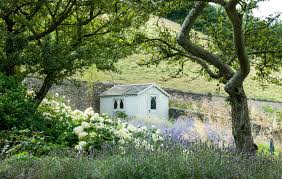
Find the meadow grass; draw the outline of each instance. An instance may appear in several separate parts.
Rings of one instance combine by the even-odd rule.
[[[207,94],[208,93],[216,94],[224,96],[228,96],[227,95],[222,84],[218,84],[218,81],[209,79],[203,76],[197,77],[197,74],[193,73],[193,72],[200,68],[198,65],[193,63],[187,63],[185,67],[185,71],[186,75],[180,78],[169,78],[170,75],[177,70],[179,66],[176,64],[172,64],[162,63],[158,66],[139,66],[138,63],[139,59],[146,58],[146,55],[134,54],[116,63],[116,67],[120,72],[107,72],[97,71],[96,66],[91,67],[82,74],[78,74],[73,77],[76,79],[83,80],[87,81],[91,83],[99,81],[100,82],[111,82],[116,84],[120,83],[124,84],[137,83],[155,83],[163,87],[181,90],[186,92],[203,93]],[[247,96],[250,98],[278,101],[282,102],[282,86],[271,84],[264,88],[257,81],[253,80],[254,74],[251,74],[246,80],[244,84]]]
[[[250,156],[233,152],[229,150],[221,149],[216,146],[210,145],[206,143],[196,143],[186,146],[172,144],[157,148],[153,151],[147,151],[130,147],[120,150],[103,152],[92,158],[85,156],[79,159],[72,156],[67,156],[63,154],[59,155],[50,155],[38,158],[30,156],[13,157],[0,161],[0,178],[53,178],[280,178],[282,174],[282,160],[278,157],[266,156],[258,154],[257,156]]]

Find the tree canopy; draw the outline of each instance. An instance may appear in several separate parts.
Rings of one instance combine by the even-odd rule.
[[[85,0],[81,1],[73,0],[52,1],[48,0],[5,0],[0,2],[0,27],[1,31],[0,42],[0,71],[5,74],[11,76],[15,75],[24,77],[28,74],[35,74],[44,77],[44,83],[35,100],[40,103],[53,83],[73,74],[95,63],[99,70],[104,70],[115,69],[113,65],[116,60],[131,53],[135,50],[128,45],[131,39],[131,31],[141,25],[148,18],[149,13],[145,11],[150,4],[145,1],[140,6],[139,1],[95,0]],[[143,11],[139,11],[142,7]]]

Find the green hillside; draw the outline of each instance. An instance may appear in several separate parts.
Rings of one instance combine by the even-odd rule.
[[[210,93],[214,94],[227,95],[224,90],[222,85],[218,86],[218,82],[215,80],[209,80],[205,77],[197,77],[197,74],[192,73],[200,69],[198,65],[193,63],[186,63],[185,72],[186,76],[180,78],[172,79],[169,78],[170,74],[176,71],[178,67],[177,65],[162,63],[158,67],[154,66],[148,67],[144,66],[140,66],[136,63],[141,59],[147,58],[145,55],[135,54],[131,56],[119,61],[116,66],[120,73],[108,72],[97,72],[96,68],[92,67],[87,70],[81,75],[77,75],[73,78],[89,81],[92,82],[99,81],[103,82],[126,83],[143,83],[154,82],[163,87],[178,89],[183,91],[199,93]],[[278,101],[282,101],[282,86],[270,85],[264,89],[260,85],[257,81],[252,80],[253,75],[252,72],[245,83],[245,87],[248,97],[252,98]],[[152,29],[154,29],[154,25],[158,19],[159,20],[159,25],[162,25],[171,30],[177,32],[180,28],[179,24],[169,20],[165,19],[159,19],[157,17],[153,17],[148,23],[148,26]],[[205,37],[205,35],[198,33],[199,36]],[[281,74],[282,77],[282,71]]]
[[[186,65],[185,72],[189,75],[181,78],[171,79],[167,79],[171,72],[175,71],[178,68],[175,66],[168,65],[164,63],[157,67],[156,66],[152,66],[148,68],[144,66],[139,66],[136,62],[141,58],[145,57],[141,55],[133,55],[129,57],[120,61],[116,65],[117,69],[119,69],[121,73],[107,72],[97,72],[97,68],[92,67],[86,71],[81,75],[77,75],[75,78],[92,82],[101,81],[99,82],[128,83],[143,83],[154,82],[158,84],[163,87],[173,88],[189,92],[202,93],[210,93],[214,94],[227,95],[224,91],[222,85],[217,86],[217,81],[208,81],[208,79],[204,77],[200,77],[196,78],[198,76],[192,72],[198,68],[198,66],[192,63]],[[282,87],[275,85],[270,85],[263,90],[259,83],[251,79],[253,75],[250,75],[246,81],[245,86],[248,97],[262,99],[273,100],[278,101],[282,101]],[[216,90],[220,88],[220,91]]]

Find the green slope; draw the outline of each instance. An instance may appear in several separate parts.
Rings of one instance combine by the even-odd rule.
[[[188,76],[183,77],[174,79],[168,79],[171,73],[177,70],[177,64],[173,65],[174,64],[168,65],[163,63],[157,67],[152,65],[149,69],[145,66],[138,66],[137,63],[140,59],[147,57],[139,54],[135,54],[125,59],[119,61],[116,66],[120,73],[106,72],[97,72],[96,68],[92,67],[84,72],[82,75],[76,75],[75,78],[92,82],[99,81],[103,82],[126,83],[141,83],[154,82],[163,87],[173,88],[178,89],[183,91],[199,93],[210,93],[214,94],[227,95],[224,91],[222,85],[217,86],[218,82],[214,80],[211,81],[204,77],[200,77],[196,78],[198,74],[192,73],[199,69],[198,65],[191,62],[185,65],[185,72]],[[282,101],[282,86],[270,85],[264,89],[263,89],[257,81],[252,80],[253,75],[252,72],[245,83],[245,87],[248,97],[252,98],[269,100],[278,101]],[[152,17],[148,24],[151,29],[154,29],[154,24],[158,21],[160,26],[162,25],[171,30],[176,32],[180,30],[180,25],[174,22],[170,21],[166,19],[161,19],[161,20],[156,17]],[[206,37],[202,34],[198,33],[199,36]],[[281,72],[280,72],[282,77],[282,70]]]
[[[116,65],[120,72],[121,73],[105,72],[97,71],[95,67],[92,67],[85,71],[82,75],[78,75],[74,78],[91,82],[95,82],[98,81],[102,82],[125,83],[123,84],[134,83],[144,83],[153,82],[163,87],[173,88],[189,92],[202,93],[210,93],[214,94],[227,95],[224,91],[222,85],[217,86],[218,82],[215,80],[210,81],[205,77],[201,77],[195,78],[198,76],[192,72],[199,68],[196,64],[190,63],[185,66],[185,72],[189,75],[184,77],[173,79],[169,79],[170,73],[176,70],[177,66],[168,65],[164,63],[158,66],[152,66],[148,68],[144,66],[138,66],[137,63],[140,58],[144,58],[144,56],[135,54],[125,59],[119,61]],[[248,97],[267,100],[282,101],[282,87],[275,85],[270,85],[263,90],[259,83],[251,79],[253,75],[250,75],[245,83],[245,87]]]

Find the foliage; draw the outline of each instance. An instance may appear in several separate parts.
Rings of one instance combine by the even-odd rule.
[[[34,99],[36,103],[40,104],[42,100],[50,89],[51,85],[77,72],[81,72],[94,63],[99,70],[115,70],[114,64],[118,59],[134,52],[134,48],[129,45],[132,40],[131,34],[133,30],[143,24],[149,16],[151,2],[143,0],[140,7],[140,2],[135,0],[125,1],[108,0],[98,1],[94,0],[80,1],[73,0],[53,1],[47,1],[25,0],[13,1],[5,0],[0,2],[0,27],[1,31],[0,40],[0,71],[4,74],[9,76],[20,75],[24,77],[28,74],[39,75],[44,78],[44,82]],[[149,10],[140,12],[141,8]]]
[[[169,106],[172,107],[174,107],[182,109],[192,109],[192,106],[193,104],[191,100],[190,102],[177,99],[171,99],[169,102]]]
[[[259,81],[262,86],[265,87],[271,83],[280,85],[281,78],[280,74],[282,63],[281,65],[282,41],[279,35],[282,33],[281,22],[278,16],[271,16],[265,19],[260,19],[253,16],[252,11],[257,7],[256,5],[258,1],[252,1],[242,4],[241,13],[243,17],[243,30],[245,35],[244,40],[250,61],[252,65],[252,69],[255,73],[254,80]],[[238,69],[239,65],[234,52],[233,35],[232,25],[231,24],[226,13],[225,9],[219,6],[213,7],[207,6],[198,18],[193,27],[193,29],[203,32],[206,36],[201,36],[201,34],[196,32],[191,32],[191,37],[192,41],[204,49],[218,56],[226,65],[230,65],[233,69]],[[153,66],[161,61],[168,61],[174,65],[178,65],[181,72],[183,72],[183,67],[189,61],[199,63],[192,58],[183,55],[183,49],[177,44],[175,31],[174,31],[162,26],[158,26],[159,30],[158,35],[145,34],[145,41],[150,45],[144,47],[145,51],[149,51],[149,53],[153,53],[151,61],[147,60],[147,65],[150,61]],[[176,3],[170,8],[177,11],[186,11],[185,18],[192,7],[191,2],[183,3]],[[199,75],[208,76],[203,67],[203,70],[195,70]],[[210,68],[213,72],[217,72],[214,68]],[[181,18],[178,22],[183,23],[183,19]],[[199,24],[204,24],[204,25],[199,28]],[[162,39],[160,40],[151,40],[149,39]],[[186,73],[177,73],[180,75]],[[151,50],[153,48],[155,52]]]
[[[245,39],[246,29],[254,29],[255,26],[248,21],[254,22],[251,15],[252,10],[256,7],[256,1],[240,3],[239,1],[197,1],[189,12],[181,26],[180,32],[176,32],[159,26],[159,34],[154,36],[145,32],[138,35],[137,40],[141,44],[145,52],[152,54],[150,60],[145,60],[144,64],[148,65],[152,64],[157,66],[163,60],[175,62],[179,63],[180,68],[173,77],[183,76],[183,70],[186,62],[191,61],[196,63],[201,66],[201,70],[196,73],[204,75],[216,80],[225,85],[224,90],[228,93],[231,109],[233,135],[237,148],[243,151],[255,151],[257,148],[253,141],[250,119],[248,112],[247,98],[245,94],[243,83],[250,72],[251,64],[255,69],[260,67],[257,62],[261,60],[261,53],[266,59],[276,63],[271,65],[266,69],[260,68],[263,73],[262,79],[274,83],[279,82],[279,76],[274,77],[269,76],[282,67],[281,58],[280,29],[271,33],[275,39],[280,39],[271,48],[264,46],[263,51],[255,45],[262,47],[264,42],[264,38],[268,39],[269,34],[261,33],[257,37],[255,32],[248,33]],[[209,37],[206,38],[206,43],[200,40],[200,36],[191,29],[195,27],[195,23],[204,12],[203,11],[207,6],[208,2],[215,2],[218,6],[217,23],[208,25],[212,29],[208,31]],[[257,40],[254,43],[248,43],[248,37],[253,35]],[[269,53],[277,53],[278,55],[265,57]],[[263,26],[271,31],[273,26]],[[270,77],[273,81],[266,80]],[[277,21],[277,17],[271,21]],[[253,53],[247,53],[252,49]],[[163,4],[169,4],[169,1]]]
[[[16,154],[22,152],[27,152],[34,155],[40,155],[48,153],[51,149],[59,147],[63,148],[66,147],[73,147],[77,140],[76,136],[74,135],[72,131],[75,126],[68,112],[71,110],[69,106],[67,106],[62,102],[58,102],[53,99],[45,99],[44,101],[35,114],[34,115],[35,108],[28,108],[29,106],[24,106],[30,110],[34,110],[29,118],[25,119],[24,113],[20,114],[20,116],[16,116],[15,120],[12,123],[13,128],[2,128],[0,132],[0,147],[2,151],[2,156],[8,156]],[[7,114],[4,119],[10,119]],[[14,113],[8,114],[12,116]],[[0,124],[4,125],[7,123],[2,123]],[[29,102],[34,105],[32,101]]]
[[[36,107],[32,100],[31,96],[28,96],[26,87],[23,84],[19,83],[15,77],[8,77],[4,75],[0,74],[0,129],[3,130],[8,130],[14,128],[12,127],[21,128],[26,128],[31,127],[30,129],[32,129],[32,123],[33,119],[38,118],[41,116],[34,112]]]
[[[43,130],[45,135],[48,136],[47,141],[64,146],[68,146],[71,147],[78,141],[72,131],[75,126],[77,125],[74,121],[71,115],[72,110],[70,106],[65,105],[63,101],[59,101],[58,97],[56,96],[57,97],[53,97],[50,99],[44,99],[38,110],[39,111],[43,114],[44,118],[43,124],[41,129]]]
[[[186,17],[189,11],[190,10],[191,10],[193,5],[191,2],[187,1],[188,2],[180,1],[181,2],[174,6],[173,6],[170,11],[165,14],[164,17],[177,23],[182,24]],[[209,24],[214,24],[217,22],[216,13],[217,15],[217,10],[215,6],[209,5],[208,5],[206,9],[204,11],[202,16],[199,20],[199,21],[195,23],[195,30],[206,33],[207,32],[206,23],[207,22],[211,23]]]
[[[215,146],[201,143],[195,143],[190,146],[182,146],[174,143],[170,143],[154,151],[150,151],[128,147],[121,150],[117,149],[100,153],[96,158],[88,158],[84,157],[78,160],[72,156],[65,154],[49,156],[38,158],[27,155],[17,156],[0,161],[0,178],[82,178],[86,177],[91,178],[221,178],[225,176],[232,178],[280,178],[282,171],[281,158],[274,158],[261,155],[255,156],[248,156],[232,152],[232,150],[226,150],[220,149]]]
[[[25,153],[37,156],[41,155],[45,155],[52,150],[56,148],[63,147],[58,145],[51,142],[50,143],[50,139],[46,139],[50,136],[44,135],[44,132],[40,132],[32,131],[28,129],[19,130],[15,128],[11,130],[5,130],[0,132],[0,147],[1,149],[0,158],[9,156],[22,154]]]
[[[258,153],[266,156],[271,156],[271,154],[269,150],[269,144],[259,144],[258,146],[259,150],[258,148]],[[281,154],[281,148],[275,148],[274,155],[275,157],[279,157]]]
[[[126,119],[128,116],[125,112],[121,111],[117,111],[116,113],[115,111],[114,117],[121,119]]]
[[[264,106],[264,108],[265,112],[269,114],[270,115],[272,115],[272,117],[277,117],[274,119],[278,121],[277,122],[281,123],[282,121],[282,110],[280,109],[276,109],[270,106]]]
[[[48,153],[51,148],[58,147],[62,148],[69,147],[74,147],[75,144],[79,143],[75,148],[80,151],[94,149],[99,149],[108,144],[111,146],[118,144],[124,144],[130,142],[135,142],[136,145],[145,147],[152,148],[152,145],[143,139],[151,140],[156,145],[162,138],[156,129],[148,130],[145,128],[137,128],[126,123],[123,123],[119,120],[113,120],[105,115],[99,116],[99,114],[95,113],[92,108],[88,108],[84,112],[77,110],[73,110],[62,101],[58,100],[59,96],[55,96],[48,99],[44,99],[38,110],[38,114],[40,114],[40,118],[33,118],[24,126],[19,126],[15,127],[10,130],[5,130],[1,131],[0,136],[4,139],[0,141],[0,148],[1,146],[3,156],[8,156],[23,152],[27,152],[36,155],[40,155]]]

